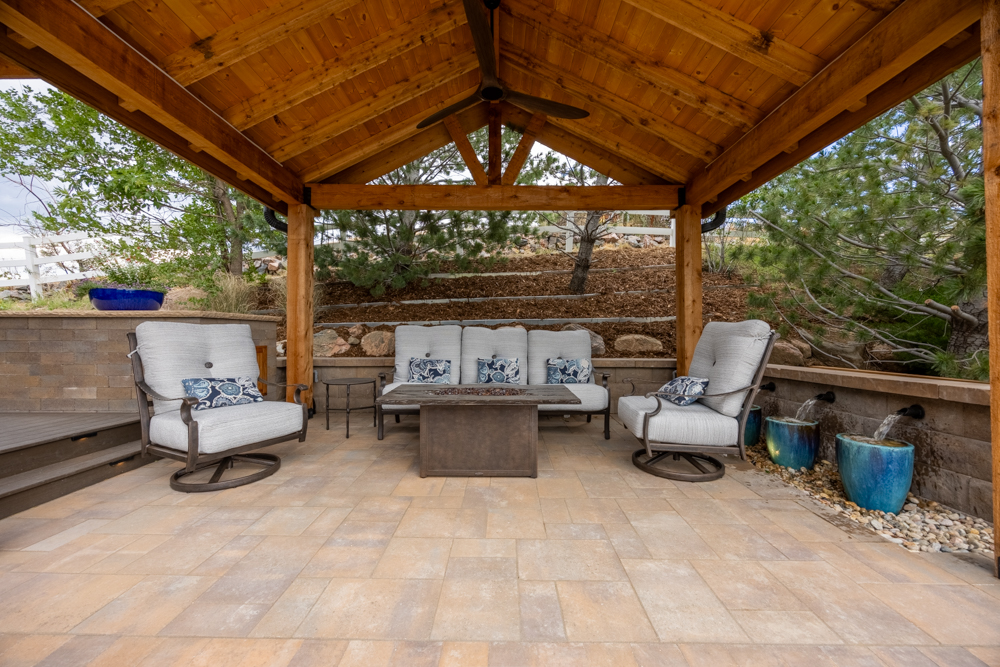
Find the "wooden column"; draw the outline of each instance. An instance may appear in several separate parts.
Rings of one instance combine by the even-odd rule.
[[[288,229],[287,278],[286,375],[288,384],[304,384],[310,387],[303,397],[303,402],[311,405],[313,380],[313,305],[315,210],[307,205],[290,205],[287,219]],[[290,387],[286,394],[286,400],[292,401],[294,392]]]
[[[702,331],[702,297],[701,206],[685,205],[676,209],[676,316],[676,339],[677,375],[687,375],[695,347]]]
[[[983,0],[983,10],[981,19],[983,87],[983,121],[986,234],[989,321],[988,325],[991,397],[992,472],[994,521],[1000,520],[1000,0]],[[1000,532],[994,531],[994,554],[1000,554]],[[995,575],[1000,576],[1000,559],[995,559]]]

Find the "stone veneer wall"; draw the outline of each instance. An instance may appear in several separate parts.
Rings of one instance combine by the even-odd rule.
[[[758,401],[766,416],[793,415],[803,401],[827,390],[835,391],[836,401],[832,404],[818,403],[814,414],[821,427],[821,457],[835,462],[835,434],[840,433],[871,435],[887,415],[915,403],[924,407],[927,416],[922,420],[901,419],[891,435],[914,444],[916,461],[913,488],[914,493],[976,516],[992,520],[992,502],[989,385],[985,383],[840,369],[791,367],[770,365],[765,380],[776,383],[776,392],[759,392]]]
[[[268,346],[268,379],[273,380],[277,375],[275,344],[278,318],[274,317],[195,311],[67,311],[0,312],[0,412],[41,411],[78,412],[135,412],[137,408],[126,334],[145,320],[158,320],[203,324],[246,323],[250,325],[255,344]],[[278,399],[280,392],[270,391],[268,399]]]

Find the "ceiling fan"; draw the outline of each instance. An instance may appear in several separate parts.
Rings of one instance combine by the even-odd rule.
[[[419,130],[438,122],[481,101],[496,102],[505,100],[528,111],[565,119],[580,119],[589,116],[589,112],[572,106],[555,102],[508,89],[498,78],[498,69],[493,44],[493,30],[487,10],[493,11],[499,7],[501,0],[463,0],[468,23],[471,30],[482,79],[479,89],[471,96],[424,119],[416,126]]]

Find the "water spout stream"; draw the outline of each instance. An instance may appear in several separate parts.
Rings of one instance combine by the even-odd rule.
[[[892,413],[885,418],[885,419],[875,432],[873,438],[876,441],[880,441],[885,440],[891,430],[903,415],[900,413]]]
[[[794,418],[796,421],[803,422],[807,421],[810,413],[814,405],[818,402],[818,398],[810,398],[804,402],[797,411]]]

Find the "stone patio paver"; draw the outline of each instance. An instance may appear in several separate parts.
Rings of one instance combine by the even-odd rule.
[[[168,478],[178,465],[164,460],[0,521],[0,665],[235,665],[284,667],[314,665],[481,667],[575,665],[667,666],[1000,665],[1000,584],[983,563],[946,554],[912,554],[865,531],[838,525],[826,510],[797,491],[745,466],[730,468],[723,479],[699,485],[672,482],[638,472],[628,460],[637,442],[616,422],[606,442],[598,425],[558,418],[540,420],[539,478],[419,478],[417,419],[406,417],[379,443],[372,428],[358,427],[347,441],[339,428],[313,428],[307,441],[272,447],[283,459],[280,472],[258,483],[217,493],[183,494],[169,490]]]

